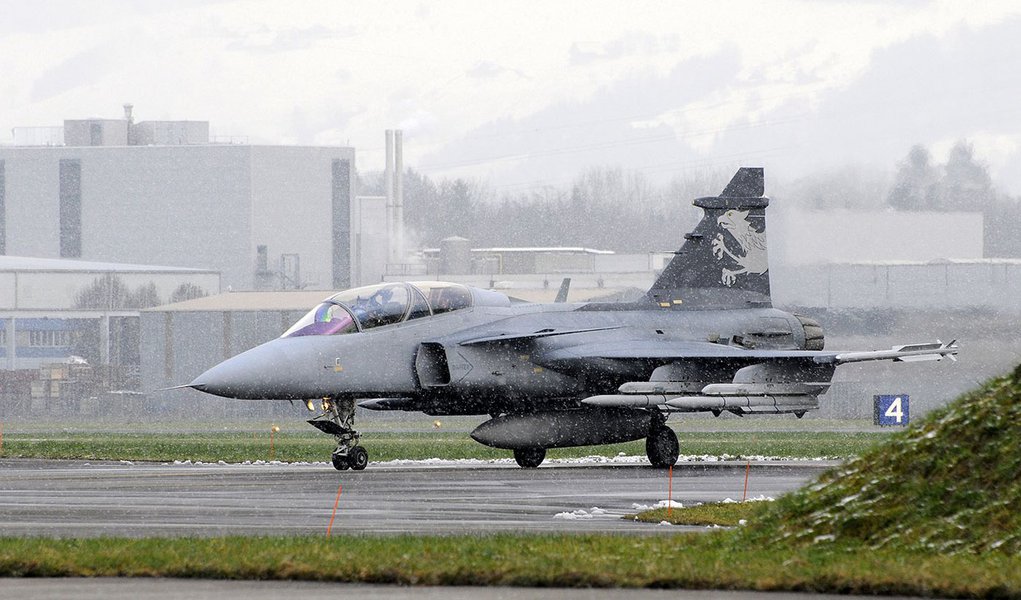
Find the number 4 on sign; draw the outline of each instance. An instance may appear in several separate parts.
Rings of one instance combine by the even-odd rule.
[[[904,414],[901,397],[896,397],[885,412],[885,416],[895,419],[897,424],[901,424],[903,420]]]
[[[909,420],[909,397],[904,394],[899,395],[878,395],[874,397],[875,402],[874,411],[874,421],[876,425],[885,426],[904,426],[908,424]]]

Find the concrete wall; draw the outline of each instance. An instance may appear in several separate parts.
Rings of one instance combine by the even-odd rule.
[[[353,162],[353,151],[345,148],[252,146],[251,151],[251,237],[247,253],[254,258],[257,245],[267,245],[270,270],[278,270],[281,254],[299,254],[302,286],[311,289],[332,289],[332,252],[333,248],[331,210],[331,164],[334,159],[347,159]],[[354,197],[354,177],[351,177],[350,197]],[[251,280],[246,287],[252,287]]]
[[[132,126],[130,133],[130,144],[135,145],[174,145],[207,144],[209,140],[209,121],[143,121]]]
[[[926,261],[944,258],[983,258],[983,221],[981,213],[953,213],[882,211],[850,211],[846,210],[814,211],[779,206],[770,209],[767,228],[771,266],[857,262],[885,260]]]
[[[920,308],[981,307],[1016,311],[1021,293],[1021,261],[975,261],[971,262],[936,264],[818,265],[772,269],[771,274],[774,303],[824,307],[887,307]]]
[[[29,148],[16,150],[0,148],[0,157],[5,163],[6,254],[16,256],[28,256],[60,258],[59,224],[59,159],[81,156],[63,148]]]
[[[64,120],[64,142],[69,146],[128,146],[128,124],[126,120],[106,119],[89,119],[85,120]],[[99,140],[94,140],[92,133],[93,126],[98,127],[100,131]]]

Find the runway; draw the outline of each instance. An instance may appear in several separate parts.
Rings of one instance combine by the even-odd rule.
[[[363,472],[338,472],[326,464],[152,464],[9,459],[0,461],[0,535],[57,537],[324,534],[341,487],[333,534],[451,534],[507,531],[538,532],[558,531],[657,534],[686,529],[633,522],[620,517],[636,511],[636,505],[652,505],[668,497],[668,473],[638,464],[602,465],[548,465],[528,471],[509,464],[432,462],[372,464]],[[742,498],[745,463],[678,463],[673,473],[673,499],[684,504]],[[775,497],[804,484],[833,462],[795,462],[751,463],[748,497]]]

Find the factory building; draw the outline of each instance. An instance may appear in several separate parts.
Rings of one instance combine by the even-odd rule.
[[[67,120],[60,132],[34,132],[29,128],[15,128],[15,143],[44,145],[0,146],[0,255],[26,256],[140,264],[170,265],[220,271],[225,288],[342,289],[361,282],[353,278],[351,217],[355,180],[354,148],[251,145],[234,138],[224,143],[210,137],[208,121],[133,121],[131,106],[126,104],[124,119]]]

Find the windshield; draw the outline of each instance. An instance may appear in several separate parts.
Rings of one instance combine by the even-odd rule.
[[[472,303],[472,294],[467,287],[451,283],[427,281],[413,283],[387,283],[357,288],[340,292],[330,297],[307,314],[284,333],[282,337],[294,337],[312,335],[336,335],[356,332],[470,307]]]
[[[340,304],[327,300],[319,305],[307,314],[284,333],[281,337],[293,337],[313,335],[335,335],[356,332],[357,326],[350,312]]]

